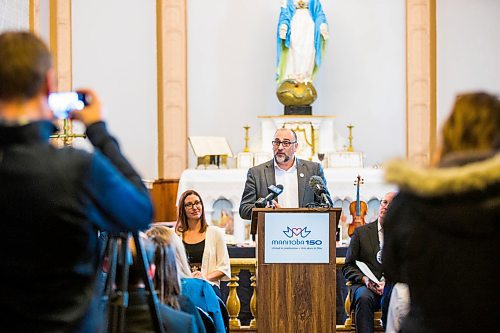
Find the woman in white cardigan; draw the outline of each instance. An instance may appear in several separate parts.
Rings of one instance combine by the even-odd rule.
[[[224,281],[229,279],[231,273],[229,256],[224,236],[223,230],[215,226],[208,226],[205,218],[203,201],[198,193],[193,190],[187,190],[181,195],[178,205],[178,215],[177,219],[176,230],[181,237],[185,247],[189,262],[193,272],[191,276],[206,280],[214,285],[219,286],[222,279]],[[216,287],[216,292],[220,297],[220,291]]]

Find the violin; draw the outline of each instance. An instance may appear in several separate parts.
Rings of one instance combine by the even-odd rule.
[[[360,201],[359,194],[360,185],[364,183],[359,174],[354,182],[354,186],[356,186],[357,190],[356,201],[351,202],[349,206],[349,210],[352,217],[352,222],[348,228],[348,234],[350,238],[357,227],[358,227],[366,224],[365,219],[368,209],[366,202]]]

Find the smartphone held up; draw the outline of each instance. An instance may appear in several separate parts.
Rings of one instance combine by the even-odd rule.
[[[49,108],[53,111],[55,118],[60,119],[66,119],[69,117],[71,110],[82,110],[86,106],[90,104],[90,100],[86,94],[77,92],[57,92],[53,93],[50,93],[48,99]]]

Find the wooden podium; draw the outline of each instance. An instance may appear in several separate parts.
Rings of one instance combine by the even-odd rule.
[[[257,231],[257,330],[262,333],[283,332],[289,333],[302,332],[320,332],[325,333],[336,332],[336,229],[341,212],[341,208],[327,209],[289,208],[279,209],[261,208],[252,210],[252,229]]]

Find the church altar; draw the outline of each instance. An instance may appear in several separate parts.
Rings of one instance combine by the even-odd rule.
[[[360,199],[368,203],[368,213],[365,219],[368,222],[377,218],[380,198],[386,193],[396,188],[384,182],[382,169],[363,167],[363,156],[361,152],[347,151],[347,141],[335,130],[334,121],[336,116],[300,115],[283,115],[279,116],[259,116],[260,124],[260,134],[254,138],[253,143],[248,147],[248,136],[246,140],[244,152],[238,153],[238,169],[217,169],[207,168],[187,169],[181,174],[176,201],[185,190],[192,189],[200,194],[204,202],[207,223],[226,228],[227,243],[242,243],[249,239],[249,221],[242,220],[239,215],[239,206],[246,179],[248,167],[262,163],[271,159],[273,155],[272,142],[276,130],[280,128],[288,128],[294,130],[297,136],[298,148],[295,154],[298,158],[308,160],[319,161],[319,154],[326,158],[322,163],[328,188],[334,203],[334,207],[342,207],[342,212],[340,225],[341,229],[342,240],[346,240],[347,234],[343,227],[352,220],[349,211],[348,206],[351,201],[356,200],[356,189],[354,182],[359,174],[364,181],[360,191]],[[353,161],[352,157],[358,158]],[[345,156],[350,154],[354,156]]]
[[[283,116],[259,116],[261,127],[261,145],[256,151],[268,152],[272,154],[272,147],[270,144],[277,129],[282,128],[289,128],[294,130],[298,137],[299,147],[296,153],[297,156],[304,159],[315,158],[317,153],[325,153],[341,151],[346,143],[335,130],[334,122],[335,116],[315,116],[285,115]]]
[[[213,205],[221,199],[227,200],[231,210],[234,227],[234,243],[241,243],[247,239],[247,230],[249,223],[239,217],[239,206],[247,175],[247,169],[187,169],[182,174],[179,183],[177,201],[184,190],[193,189],[200,194],[203,200],[208,224],[212,224],[214,213],[219,213]],[[324,172],[330,194],[337,207],[341,207],[344,200],[351,201],[356,199],[356,188],[353,182],[359,174],[364,181],[360,193],[360,199],[367,202],[374,199],[379,200],[387,192],[396,190],[396,187],[385,182],[383,178],[383,169],[367,168],[325,168]]]

